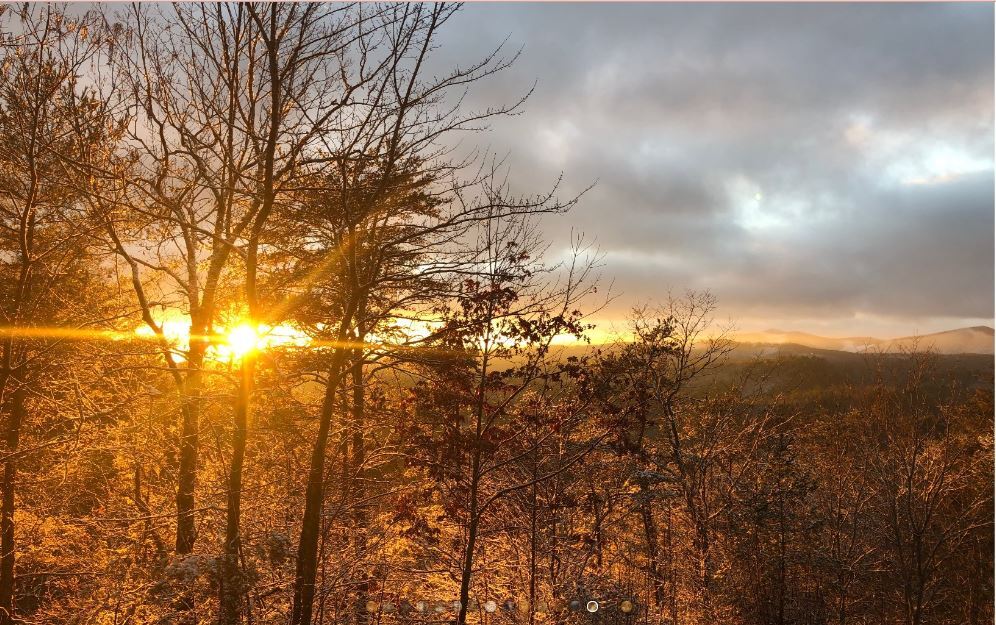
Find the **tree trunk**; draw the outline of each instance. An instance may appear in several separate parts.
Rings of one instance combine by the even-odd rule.
[[[5,625],[13,622],[15,611],[14,593],[15,571],[15,553],[16,549],[14,527],[16,460],[15,454],[19,443],[20,430],[25,414],[25,393],[23,381],[17,374],[12,377],[16,386],[11,397],[10,419],[5,433],[6,453],[8,457],[4,464],[2,491],[2,509],[0,509],[0,624]]]
[[[698,556],[700,595],[703,614],[706,619],[712,619],[712,603],[711,599],[712,583],[712,576],[710,556],[710,535],[708,526],[701,520],[697,520],[696,525],[696,531],[694,541],[694,546]]]
[[[643,491],[642,495],[640,509],[647,551],[648,565],[648,570],[652,585],[655,604],[659,610],[663,609],[665,604],[664,589],[665,580],[661,571],[661,564],[659,558],[659,544],[657,523],[653,516],[652,499],[649,492]]]
[[[176,498],[177,518],[177,527],[175,549],[176,555],[185,555],[193,552],[196,536],[195,515],[194,511],[198,448],[200,400],[204,354],[206,346],[202,341],[194,338],[191,343],[188,358],[188,369],[182,391],[182,427],[180,441],[180,454],[178,472],[178,486]]]
[[[364,434],[365,422],[365,390],[363,376],[363,350],[354,349],[354,362],[351,368],[352,396],[351,409],[352,449],[352,486],[350,495],[355,502],[354,515],[355,536],[357,541],[357,557],[362,559],[365,555],[366,547],[367,523],[366,507],[363,503],[365,496],[364,466],[365,462]],[[357,585],[356,608],[356,623],[366,623],[369,619],[369,613],[366,609],[366,605],[369,587],[369,582],[365,570]]]
[[[675,558],[673,512],[670,503],[667,508],[667,528],[665,533],[668,558],[667,579],[669,580],[668,603],[671,619],[671,623],[677,623],[679,610],[678,598],[678,594],[676,586]]]
[[[479,524],[478,504],[477,503],[479,483],[478,477],[479,471],[479,453],[475,449],[474,462],[474,473],[472,477],[471,494],[471,505],[467,544],[464,556],[462,569],[459,600],[460,604],[456,625],[465,625],[469,598],[469,591],[472,574],[474,555]]]
[[[538,484],[537,480],[538,474],[538,452],[534,450],[532,461],[532,477],[533,483],[531,488],[530,505],[530,539],[529,572],[529,625],[535,625],[536,620],[537,576],[538,518]]]
[[[778,573],[777,624],[784,625],[785,621],[785,614],[787,574],[787,563],[786,559],[787,551],[787,535],[784,494],[783,489],[779,489],[779,528]]]
[[[255,355],[251,352],[243,356],[241,368],[241,376],[234,416],[233,453],[228,483],[225,542],[224,546],[220,587],[220,613],[219,624],[224,625],[234,625],[242,620],[240,606],[244,590],[244,582],[239,560],[241,549],[240,520],[243,468],[247,442],[247,429],[255,366]]]
[[[486,344],[480,370],[480,379],[477,391],[475,411],[475,434],[472,458],[470,491],[469,496],[469,515],[468,536],[461,575],[460,594],[460,605],[455,625],[465,625],[469,599],[469,589],[472,576],[474,555],[480,519],[479,506],[479,494],[481,475],[481,460],[485,407],[485,393],[487,386],[487,379],[489,362],[487,344]]]
[[[336,394],[341,383],[346,356],[349,350],[340,347],[335,353],[329,368],[328,377],[320,415],[319,429],[311,458],[295,575],[294,594],[291,621],[291,625],[310,625],[312,614],[317,572],[318,545],[321,523],[321,513],[324,501],[324,485],[325,457],[330,433],[332,416],[334,411]]]

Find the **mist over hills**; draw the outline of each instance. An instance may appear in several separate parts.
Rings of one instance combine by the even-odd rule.
[[[749,345],[766,346],[794,345],[816,349],[852,352],[879,351],[888,353],[909,350],[915,347],[919,350],[928,350],[943,354],[994,354],[994,328],[987,326],[974,326],[918,336],[909,336],[887,339],[866,336],[837,338],[827,337],[801,332],[775,330],[747,333],[737,333],[732,337],[735,342]]]
[[[903,351],[932,351],[941,355],[978,355],[989,356],[995,353],[996,330],[988,326],[973,326],[917,336],[909,336],[887,339],[867,336],[847,337],[826,337],[808,333],[773,329],[759,332],[736,332],[730,337],[735,344],[731,356],[735,360],[747,358],[807,355],[836,359],[866,353],[894,354]],[[555,346],[554,352],[563,358],[591,353],[594,349],[613,350],[613,343],[587,345],[581,344]]]

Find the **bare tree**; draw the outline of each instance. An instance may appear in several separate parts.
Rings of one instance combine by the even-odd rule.
[[[767,435],[764,416],[752,417],[733,393],[710,398],[696,395],[693,385],[704,380],[733,348],[725,330],[714,323],[715,298],[710,294],[690,292],[683,298],[672,298],[658,309],[642,308],[635,310],[632,323],[634,340],[604,353],[587,385],[587,392],[601,402],[617,433],[617,448],[624,453],[637,455],[644,467],[629,479],[637,486],[642,528],[646,542],[648,567],[659,609],[664,609],[669,600],[663,595],[665,566],[658,540],[654,491],[665,489],[692,526],[696,592],[702,618],[713,618],[711,601],[714,571],[712,544],[716,525],[730,504],[716,488],[731,489],[746,473],[753,455],[751,451]]]
[[[310,251],[299,258],[299,277],[289,287],[292,295],[274,306],[272,317],[278,319],[312,297],[335,293],[334,304],[319,327],[325,329],[315,337],[326,347],[323,383],[325,387],[311,459],[298,552],[292,623],[310,623],[314,600],[326,455],[337,394],[350,370],[349,359],[376,325],[425,306],[439,291],[436,276],[456,273],[467,260],[452,255],[455,243],[474,224],[486,219],[494,205],[463,202],[461,192],[481,181],[481,175],[472,175],[469,181],[455,182],[451,175],[468,167],[469,161],[449,158],[451,149],[443,139],[447,135],[479,128],[486,119],[515,112],[521,101],[480,112],[464,113],[452,93],[505,68],[512,61],[501,56],[501,47],[479,61],[428,81],[423,75],[428,56],[440,29],[457,8],[448,6],[403,5],[386,10],[379,32],[385,33],[388,70],[372,83],[370,116],[327,151],[332,170],[301,189],[318,200],[309,203],[314,214],[303,221],[320,226]],[[547,211],[548,198],[500,205],[506,213]]]
[[[190,320],[190,344],[178,360],[168,348],[163,353],[184,399],[177,509],[177,554],[190,553],[194,543],[194,494],[197,458],[198,420],[205,354],[213,339],[224,277],[239,263],[249,322],[259,315],[256,262],[260,233],[279,198],[300,174],[301,165],[316,155],[314,147],[324,133],[349,120],[353,93],[375,72],[361,63],[357,71],[347,71],[345,60],[363,18],[347,6],[301,5],[269,6],[219,4],[208,6],[176,6],[157,10],[134,6],[127,17],[133,45],[121,47],[118,62],[121,82],[135,109],[128,144],[131,165],[119,175],[123,194],[108,199],[106,223],[111,244],[133,273],[133,283],[145,323],[160,337],[166,338],[161,319],[156,319],[156,305],[187,310]],[[239,400],[236,409],[236,437],[231,485],[238,486],[244,435],[244,412],[249,403]],[[227,541],[229,553],[237,549],[238,501],[231,501],[232,534]],[[251,382],[251,366],[248,362],[246,380]]]
[[[93,150],[103,150],[114,141],[115,128],[88,87],[84,72],[105,50],[105,41],[95,36],[96,16],[90,12],[73,19],[52,6],[24,6],[13,11],[18,26],[4,43],[0,75],[0,247],[3,294],[0,310],[4,326],[0,348],[0,402],[4,417],[4,465],[0,523],[0,622],[7,623],[14,618],[15,542],[14,516],[17,465],[30,450],[19,448],[22,431],[29,424],[31,404],[42,395],[48,370],[58,361],[57,350],[67,339],[90,335],[99,336],[100,332],[91,326],[102,322],[95,298],[88,314],[86,299],[78,293],[91,279],[91,250],[88,239],[93,229],[78,187],[68,182],[72,169],[67,162]]]
[[[458,624],[466,623],[481,526],[492,508],[512,494],[546,482],[576,465],[600,444],[607,434],[595,432],[555,468],[522,476],[510,470],[529,457],[558,432],[553,423],[523,445],[519,444],[524,424],[521,406],[534,394],[544,392],[544,382],[563,373],[549,358],[551,342],[559,335],[582,336],[586,328],[583,315],[578,309],[579,302],[591,293],[590,277],[594,260],[576,255],[559,280],[552,280],[542,262],[543,243],[536,237],[532,218],[520,216],[495,215],[479,227],[477,270],[463,280],[454,309],[447,315],[442,339],[444,343],[473,357],[465,404],[467,415],[458,414],[458,428],[468,430],[460,436],[467,442],[466,461],[459,490],[466,494],[466,535],[460,572]],[[490,189],[490,205],[499,204],[496,189]],[[582,418],[583,411],[572,415],[572,420]]]
[[[956,413],[937,411],[926,399],[925,381],[934,362],[934,354],[919,352],[914,345],[902,362],[901,384],[880,389],[872,408],[878,419],[866,446],[876,451],[871,455],[872,473],[877,484],[875,501],[885,534],[880,539],[888,546],[885,561],[890,572],[896,579],[895,588],[900,620],[908,625],[920,625],[936,618],[936,610],[946,602],[944,586],[940,577],[946,560],[961,549],[974,533],[991,524],[991,516],[979,512],[992,509],[991,495],[973,488],[974,454],[968,454],[958,439]]]

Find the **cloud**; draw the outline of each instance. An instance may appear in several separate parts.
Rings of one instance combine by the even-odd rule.
[[[605,271],[624,294],[607,314],[619,314],[632,303],[663,297],[669,288],[711,288],[729,315],[760,320],[889,318],[900,333],[924,318],[943,324],[993,317],[993,6],[936,4],[840,5],[471,4],[449,23],[434,63],[441,68],[481,54],[507,36],[511,47],[525,46],[518,63],[467,96],[467,105],[478,108],[516,97],[538,81],[524,115],[498,121],[486,139],[494,150],[508,153],[515,188],[528,193],[545,188],[564,171],[567,193],[599,181],[570,218],[545,223],[548,236],[563,242],[570,227],[595,237],[606,255]]]

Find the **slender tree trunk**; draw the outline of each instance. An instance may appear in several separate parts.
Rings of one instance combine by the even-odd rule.
[[[600,499],[594,485],[590,485],[592,501],[593,517],[593,525],[592,530],[594,535],[596,564],[597,571],[601,571],[604,561],[603,523],[605,518]]]
[[[150,537],[154,543],[155,551],[155,557],[157,560],[161,559],[166,550],[153,523],[153,514],[148,505],[148,501],[146,497],[142,495],[143,475],[142,465],[137,461],[134,468],[133,481],[133,497],[136,508],[141,515],[145,517],[144,524],[144,530],[145,536]],[[144,545],[144,536],[141,553],[143,562],[148,560],[148,550]]]
[[[704,521],[698,520],[696,525],[694,545],[698,558],[700,597],[704,616],[709,620],[712,616],[712,576],[710,556],[710,532]]]
[[[488,344],[486,340],[480,373],[481,378],[478,385],[475,410],[475,433],[472,458],[471,479],[469,498],[469,517],[468,536],[461,575],[460,594],[460,606],[457,617],[456,625],[465,625],[469,599],[469,591],[473,568],[473,564],[480,519],[479,508],[479,494],[481,474],[481,441],[483,433],[485,413],[485,396],[489,363],[488,352]]]
[[[786,586],[787,580],[787,563],[786,559],[787,549],[787,535],[784,494],[780,488],[779,497],[779,539],[778,602],[777,625],[784,625],[785,621]]]
[[[667,578],[669,581],[669,589],[668,604],[672,623],[677,623],[679,610],[678,599],[678,595],[676,584],[675,557],[673,515],[673,510],[670,503],[667,508],[667,519],[666,540],[668,559]]]
[[[560,598],[559,587],[560,572],[559,525],[563,509],[561,502],[563,484],[559,472],[564,455],[566,435],[564,428],[560,428],[556,458],[556,465],[558,473],[553,486],[549,533],[549,577],[552,593],[552,598],[556,600]]]
[[[206,346],[200,336],[193,336],[188,356],[188,368],[182,391],[182,425],[180,441],[180,454],[178,472],[178,486],[176,498],[177,518],[177,527],[175,549],[176,555],[185,555],[193,552],[196,536],[195,515],[194,511],[198,453],[199,421],[202,381],[202,368]]]
[[[537,523],[538,509],[538,484],[537,480],[538,474],[538,451],[534,450],[532,461],[532,478],[534,482],[531,488],[530,505],[530,548],[529,583],[529,625],[535,625],[537,586],[537,557],[538,527]]]
[[[362,354],[355,350],[355,361],[351,368],[352,393],[351,414],[353,482],[352,493],[355,499],[361,501],[365,495],[365,485],[363,473],[365,461],[364,437],[365,433],[365,390],[364,386]],[[366,515],[366,507],[358,504],[355,508],[355,514],[358,525],[365,527]]]
[[[228,483],[226,525],[220,588],[220,611],[219,624],[224,625],[234,625],[241,621],[241,603],[244,592],[244,582],[240,564],[241,541],[240,522],[243,468],[247,443],[247,430],[255,366],[255,355],[251,351],[242,357],[241,376],[234,417],[233,453]]]
[[[351,368],[352,395],[351,408],[352,449],[351,496],[356,503],[354,510],[354,524],[357,543],[357,558],[363,558],[366,550],[367,522],[367,507],[362,503],[366,495],[364,475],[365,453],[364,443],[365,413],[365,391],[363,375],[363,350],[354,349],[354,361]],[[366,605],[369,588],[369,582],[365,570],[357,585],[356,607],[355,614],[357,623],[367,623],[369,615]]]
[[[15,495],[15,481],[17,465],[17,459],[12,455],[16,453],[19,442],[20,429],[25,415],[25,392],[22,377],[16,374],[12,376],[16,386],[11,396],[10,418],[5,433],[6,453],[8,457],[4,464],[2,491],[2,510],[0,510],[0,624],[6,625],[12,623],[15,613],[14,591],[15,575],[15,553],[16,549],[14,527]]]
[[[475,548],[479,525],[478,502],[480,453],[475,449],[474,455],[472,480],[470,497],[471,501],[470,517],[468,529],[468,535],[461,576],[459,601],[460,605],[456,625],[465,625],[469,599],[469,591],[472,574]]]
[[[321,513],[324,501],[324,482],[325,460],[337,392],[342,380],[345,361],[349,350],[341,348],[335,350],[328,372],[328,378],[320,414],[319,427],[311,459],[299,545],[295,578],[291,625],[311,625],[317,570],[318,545],[321,523]],[[346,337],[342,333],[340,342]]]
[[[647,491],[642,493],[640,511],[647,551],[648,565],[648,570],[653,588],[655,604],[659,610],[663,608],[665,603],[664,590],[665,581],[661,569],[661,564],[659,558],[659,545],[657,524],[653,514],[652,499]]]
[[[981,584],[984,587],[986,576],[984,573],[984,558],[986,558],[985,552],[981,549],[979,538],[975,537],[972,541],[973,548],[972,550],[973,562],[971,583],[969,589],[968,613],[967,624],[974,625],[981,622],[980,615],[982,611],[980,598],[985,596],[985,593],[978,592]]]
[[[240,563],[241,541],[240,523],[243,468],[246,452],[248,423],[255,372],[256,354],[251,350],[242,357],[239,393],[234,418],[233,453],[229,478],[222,580],[220,590],[220,625],[234,625],[242,620],[240,606],[245,589]],[[280,42],[277,36],[277,4],[271,4],[269,8],[269,34],[262,37],[268,65],[270,88],[270,106],[267,133],[262,156],[263,179],[259,189],[262,200],[260,209],[253,220],[246,252],[245,291],[250,319],[254,325],[262,318],[257,284],[258,254],[261,233],[275,202],[275,157],[281,121],[281,79],[278,61]],[[236,64],[235,75],[239,72]]]

